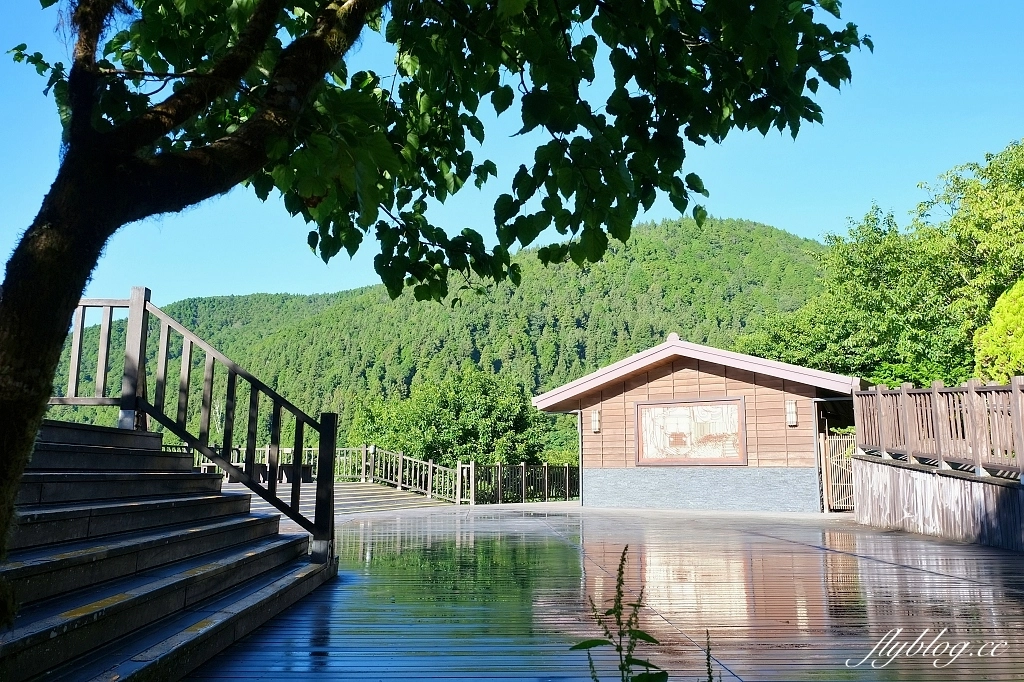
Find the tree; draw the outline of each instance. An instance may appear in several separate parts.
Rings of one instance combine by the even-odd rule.
[[[67,22],[75,40],[70,67],[18,45],[14,58],[31,64],[46,76],[64,125],[63,159],[56,179],[8,263],[0,305],[0,537],[7,537],[18,479],[28,459],[72,312],[108,238],[122,226],[148,216],[177,211],[245,183],[264,200],[276,188],[287,210],[310,221],[309,245],[325,259],[357,248],[367,233],[381,242],[375,268],[393,296],[408,284],[420,299],[443,298],[451,271],[484,279],[519,281],[520,271],[508,258],[514,244],[528,245],[550,224],[570,241],[539,250],[543,261],[599,260],[610,236],[625,241],[640,207],[650,208],[658,192],[666,192],[681,212],[705,188],[697,174],[683,175],[684,145],[722,140],[732,128],[798,132],[802,121],[822,121],[822,111],[812,98],[821,80],[835,88],[850,77],[847,53],[871,42],[851,23],[834,30],[819,20],[819,8],[839,17],[839,0],[702,0],[232,0],[69,0]],[[512,107],[518,90],[523,133],[538,130],[546,137],[493,206],[498,243],[489,248],[474,230],[451,237],[427,218],[427,205],[498,174],[495,164],[467,150],[467,135],[484,140],[479,108],[486,98],[498,114]],[[395,48],[397,64],[349,75],[344,56],[365,31],[378,31]],[[609,93],[599,104],[588,99],[599,59],[610,64]]]
[[[1024,275],[1024,144],[1014,141],[998,154],[986,154],[985,164],[971,163],[959,166],[940,177],[940,184],[936,187],[925,186],[933,195],[918,208],[918,221],[928,223],[936,211],[947,218],[938,225],[951,241],[949,263],[959,280],[956,286],[957,312],[970,322],[972,331],[986,322],[990,311],[998,298]]]
[[[459,461],[467,462],[517,464],[521,462],[536,463],[544,445],[543,440],[546,417],[533,408],[525,390],[507,379],[503,380],[467,363],[460,373],[441,382],[414,384],[408,398],[393,397],[368,401],[358,409],[348,434],[349,445],[373,444],[450,467]]]
[[[998,154],[987,154],[985,164],[965,164],[943,175],[928,201],[922,203],[911,226],[900,230],[892,216],[875,207],[844,236],[834,235],[826,238],[828,248],[821,258],[824,292],[793,313],[773,316],[760,330],[736,341],[740,351],[862,377],[873,383],[899,384],[906,381],[925,386],[936,378],[955,385],[971,377],[976,367],[975,349],[980,347],[975,331],[987,323],[996,300],[1024,274],[1024,146],[1015,142]],[[992,350],[994,326],[984,333],[986,348]],[[945,216],[937,222],[931,214]]]
[[[901,230],[891,214],[885,214],[876,206],[846,234],[826,237],[827,249],[820,257],[824,292],[793,313],[773,316],[757,331],[737,340],[737,350],[801,365],[862,377],[873,383],[928,382],[936,378],[959,382],[971,371],[970,356],[971,337],[964,322],[952,313],[958,279],[948,262],[950,242],[943,233],[925,226],[907,231]]]
[[[982,380],[1009,383],[1011,377],[1024,374],[1024,279],[1000,295],[991,311],[989,323],[978,329],[974,337],[974,342],[977,374]]]

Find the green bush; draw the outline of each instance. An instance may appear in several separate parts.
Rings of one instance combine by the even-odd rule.
[[[1024,374],[1024,280],[1021,280],[999,297],[992,309],[989,323],[977,330],[974,339],[976,370],[979,377],[987,381],[1009,382],[1010,377]]]

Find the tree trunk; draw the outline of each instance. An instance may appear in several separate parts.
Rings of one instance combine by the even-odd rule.
[[[31,455],[35,438],[51,395],[53,379],[72,316],[106,241],[120,225],[116,201],[111,202],[113,185],[108,159],[69,153],[34,222],[24,234],[7,265],[6,275],[0,294],[0,561],[6,554],[20,480]],[[13,615],[9,585],[0,583],[0,622],[9,621]]]

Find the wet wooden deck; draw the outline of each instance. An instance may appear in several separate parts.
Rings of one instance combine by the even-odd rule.
[[[612,596],[619,554],[625,544],[630,546],[627,586],[634,597],[644,587],[643,627],[663,643],[644,652],[679,680],[706,680],[705,629],[710,635],[715,679],[730,680],[965,680],[1024,679],[1024,555],[862,527],[840,518],[581,509],[564,504],[465,508],[445,507],[339,518],[340,579],[325,586],[195,672],[194,680],[399,680],[588,680],[586,656],[568,649],[573,643],[599,635],[585,602],[590,594],[599,604]],[[917,648],[930,645],[937,652],[891,657],[875,646],[893,628],[903,628],[894,642],[909,644],[925,633]],[[597,660],[604,679],[613,679],[614,667],[606,656]],[[1007,642],[995,655],[978,655],[985,642]],[[964,651],[952,661],[950,646]]]

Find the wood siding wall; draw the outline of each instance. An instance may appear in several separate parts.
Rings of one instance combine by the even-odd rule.
[[[811,400],[817,395],[815,387],[692,359],[678,359],[581,397],[583,468],[616,468],[635,467],[637,458],[635,428],[636,403],[648,401],[714,397],[743,396],[745,400],[747,466],[774,467],[815,467],[815,427]],[[786,427],[785,403],[789,399],[797,402],[798,426]],[[601,413],[600,433],[592,433],[590,412],[598,408]]]

